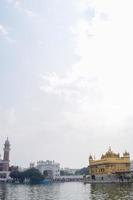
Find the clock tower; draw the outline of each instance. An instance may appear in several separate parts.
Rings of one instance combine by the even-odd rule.
[[[7,138],[4,145],[4,149],[2,150],[4,150],[4,154],[3,161],[4,162],[3,171],[9,171],[9,164],[10,160],[9,159],[10,145],[8,138]]]

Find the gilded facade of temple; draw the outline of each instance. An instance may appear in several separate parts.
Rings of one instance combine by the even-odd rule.
[[[90,154],[89,160],[90,174],[93,175],[111,174],[118,172],[126,172],[130,171],[130,155],[129,153],[125,151],[125,152],[121,158],[120,155],[115,153],[111,150],[111,147],[109,147],[109,150],[103,155],[102,155],[100,160],[95,160]]]

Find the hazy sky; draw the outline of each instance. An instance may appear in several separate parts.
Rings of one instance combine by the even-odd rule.
[[[28,166],[30,162],[40,160],[54,160],[60,163],[64,167],[72,167],[77,168],[88,165],[88,157],[90,153],[95,154],[96,158],[102,153],[106,151],[111,144],[113,151],[122,153],[125,149],[133,155],[132,135],[133,129],[133,11],[133,0],[43,0],[0,0],[0,146],[1,154],[3,154],[3,144],[7,135],[11,143],[11,163],[17,165]]]

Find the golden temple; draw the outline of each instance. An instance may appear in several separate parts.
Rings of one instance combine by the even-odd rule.
[[[126,150],[122,157],[121,158],[119,152],[118,154],[114,153],[111,149],[111,147],[109,147],[108,151],[103,155],[102,155],[100,160],[95,160],[90,154],[89,160],[90,174],[93,175],[94,175],[111,174],[119,172],[126,172],[130,171],[130,155]]]

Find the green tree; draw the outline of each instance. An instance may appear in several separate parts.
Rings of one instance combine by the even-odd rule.
[[[17,170],[13,171],[10,173],[10,176],[13,180],[13,182],[20,181],[18,182],[23,183],[25,178],[23,175],[23,172],[21,172]]]
[[[21,172],[17,171],[13,171],[10,173],[10,177],[17,181],[18,179],[19,181],[20,175]]]
[[[48,171],[46,170],[44,170],[43,174],[44,178],[47,178],[48,176]]]
[[[10,177],[13,178],[14,183],[16,181],[20,181],[18,182],[23,183],[25,179],[29,179],[30,183],[38,183],[44,179],[44,176],[39,172],[40,171],[34,168],[30,168],[32,169],[28,169],[22,172],[16,171],[14,171],[10,173]]]
[[[83,167],[85,168],[82,168],[76,171],[75,174],[76,175],[88,175],[89,173],[89,168],[87,167]]]
[[[32,169],[25,170],[23,173],[24,177],[30,180],[30,183],[38,183],[44,179],[44,176],[40,173],[38,169],[34,168],[30,168]]]

